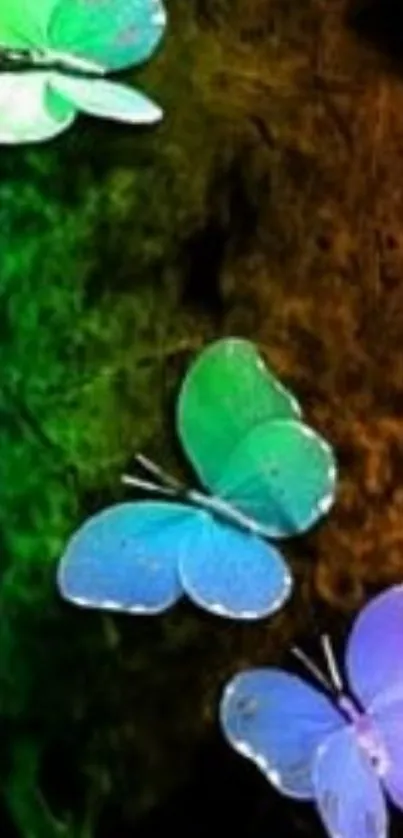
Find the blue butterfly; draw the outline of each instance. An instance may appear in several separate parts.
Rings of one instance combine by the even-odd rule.
[[[301,420],[298,402],[266,368],[254,346],[246,340],[227,338],[216,342],[203,351],[186,377],[179,397],[177,423],[183,446],[210,495],[186,489],[145,458],[138,458],[139,463],[160,480],[158,484],[128,476],[125,482],[170,496],[172,500],[125,502],[107,508],[85,522],[69,540],[58,569],[58,584],[61,595],[77,605],[139,614],[163,612],[185,593],[199,606],[221,616],[247,620],[261,618],[277,610],[291,594],[292,576],[279,550],[263,538],[285,538],[309,529],[330,507],[334,499],[336,468],[330,446]]]
[[[386,796],[403,810],[403,585],[396,585],[374,598],[363,610],[354,624],[347,644],[346,665],[349,686],[345,687],[335,664],[328,638],[322,638],[328,663],[330,682],[300,650],[294,650],[320,682],[323,689],[317,689],[296,676],[275,668],[252,669],[236,675],[226,687],[220,705],[220,716],[223,732],[233,748],[256,764],[271,783],[286,795],[297,799],[314,801],[331,838],[387,838]]]

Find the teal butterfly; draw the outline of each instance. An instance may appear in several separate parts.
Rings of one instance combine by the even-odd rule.
[[[158,45],[166,26],[166,13],[160,0],[0,0],[0,55],[7,70],[0,73],[0,143],[13,144],[48,140],[58,135],[71,125],[79,112],[132,124],[147,124],[157,122],[162,116],[161,109],[139,92],[104,78],[106,73],[138,64],[149,58]]]
[[[293,580],[280,551],[264,538],[282,539],[306,531],[332,506],[335,491],[336,467],[330,445],[301,420],[301,410],[294,396],[270,373],[252,343],[231,337],[212,344],[203,351],[187,374],[178,399],[177,426],[181,442],[200,479],[211,494],[183,487],[143,457],[138,462],[161,481],[159,485],[129,477],[125,482],[168,496],[170,500],[125,502],[111,506],[91,517],[73,534],[64,551],[58,570],[58,586],[63,597],[77,605],[133,613],[161,613],[185,593],[199,606],[219,616],[248,620],[260,618],[278,610],[290,595]]]

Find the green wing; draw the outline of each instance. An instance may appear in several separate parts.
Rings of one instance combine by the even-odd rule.
[[[234,450],[228,461],[224,464],[220,478],[214,485],[215,493],[256,523],[266,536],[277,538],[285,538],[304,532],[314,525],[330,508],[334,500],[336,485],[336,465],[331,447],[321,436],[297,419],[279,419],[261,423],[250,431]]]
[[[177,419],[178,431],[185,450],[203,483],[214,491],[233,452],[252,429],[265,421],[281,418],[300,417],[301,411],[295,398],[267,368],[253,344],[243,339],[229,338],[214,343],[204,350],[185,378],[179,397]]]
[[[0,144],[14,145],[22,143],[39,142],[51,139],[67,129],[72,122],[76,113],[76,109],[66,102],[63,97],[51,90],[49,83],[50,74],[44,72],[22,72],[18,73],[0,73]]]
[[[115,70],[140,63],[150,57],[158,45],[166,26],[166,14],[160,0],[102,0],[102,2],[90,2],[86,0],[59,0],[50,23],[48,35],[49,47],[57,51],[69,53],[77,57],[97,63],[108,69]]]
[[[0,46],[15,49],[46,49],[46,38],[48,26],[52,13],[59,0],[0,0]]]

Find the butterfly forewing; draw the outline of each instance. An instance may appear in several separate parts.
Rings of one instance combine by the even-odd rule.
[[[60,0],[56,6],[50,22],[48,34],[49,47],[61,52],[67,53],[96,62],[111,70],[116,70],[143,62],[150,57],[159,44],[166,26],[166,16],[164,8],[160,0],[95,0]]]
[[[199,511],[180,504],[157,502],[122,503],[108,508],[89,519],[72,537],[66,547],[59,566],[58,575],[58,586],[63,598],[83,606],[132,613],[157,613],[165,610],[182,595],[182,587],[178,575],[177,564],[181,549],[186,549],[193,537],[196,541],[201,525]]]
[[[0,7],[0,45],[5,48],[27,50],[38,50],[47,48],[47,33],[50,18],[55,7],[59,4],[59,0],[1,0]]]
[[[190,369],[184,381],[179,397],[177,417],[178,432],[186,452],[204,485],[214,491],[222,476],[224,467],[232,453],[249,433],[261,423],[273,419],[300,416],[300,409],[296,400],[268,370],[253,344],[245,340],[234,338],[227,338],[216,342],[205,349]]]
[[[254,762],[273,785],[284,793],[296,798],[309,799],[314,796],[312,773],[315,756],[319,747],[334,731],[342,730],[345,724],[343,718],[324,695],[295,676],[273,668],[249,670],[238,675],[227,685],[220,706],[221,726],[230,744],[241,754]]]
[[[346,660],[346,667],[350,686],[366,708],[385,691],[402,685],[403,675],[403,585],[395,585],[373,599],[362,611],[354,623],[347,647]]]

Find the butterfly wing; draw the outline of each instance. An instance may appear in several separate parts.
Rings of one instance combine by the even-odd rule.
[[[279,537],[303,531],[313,524],[331,505],[335,492],[336,469],[332,451],[324,440],[301,422],[299,405],[293,397],[267,369],[254,346],[247,341],[231,338],[218,341],[203,352],[186,377],[180,394],[178,408],[178,431],[186,452],[203,482],[212,491],[235,506],[260,525],[264,535]]]
[[[178,557],[193,539],[197,542],[200,523],[198,510],[179,504],[159,502],[138,502],[117,504],[88,519],[69,541],[61,560],[58,571],[58,585],[60,592],[65,599],[82,606],[132,613],[155,613],[162,612],[175,603],[182,593],[182,589],[177,570]]]
[[[396,806],[403,810],[403,674],[400,659],[396,659],[396,667],[400,669],[400,684],[395,683],[391,690],[385,689],[370,705],[368,713],[379,741],[378,773],[391,798]]]
[[[221,477],[223,465],[245,436],[252,428],[269,419],[299,416],[300,408],[295,399],[269,371],[252,343],[243,339],[227,338],[213,343],[202,352],[190,369],[184,380],[178,400],[177,421],[179,435],[188,456],[204,485],[212,489]]]
[[[40,72],[23,72],[19,73],[0,73],[0,144],[14,144],[36,142],[48,140],[58,135],[69,127],[75,118],[76,110],[54,91],[49,87],[49,74]]]
[[[214,489],[217,495],[234,506],[260,526],[261,531],[267,536],[275,538],[288,537],[305,531],[315,524],[318,519],[328,511],[334,500],[336,483],[336,467],[332,450],[325,440],[306,425],[297,420],[274,420],[259,425],[250,431],[226,462],[219,480],[215,484]]]
[[[361,701],[373,726],[374,735],[379,738],[380,748],[380,762],[377,771],[395,804],[403,809],[403,664],[402,660],[403,638],[403,585],[395,585],[374,598],[361,612],[353,626],[347,647],[346,666],[348,677],[354,691]]]
[[[0,46],[11,49],[39,49],[46,47],[46,36],[48,24],[58,0],[19,0],[1,0],[0,19]]]
[[[295,676],[276,669],[265,668],[246,671],[234,677],[226,687],[220,705],[220,720],[225,736],[234,749],[255,763],[275,787],[289,796],[302,799],[311,799],[314,794],[312,771],[315,756],[319,747],[334,731],[343,729],[345,723],[341,715],[324,695]]]
[[[126,86],[102,79],[73,77],[58,73],[52,73],[51,79],[52,87],[76,108],[85,113],[95,116],[131,124],[153,124],[162,118],[162,110],[145,96],[137,91]]]
[[[182,584],[190,598],[201,607],[217,615],[238,619],[257,619],[268,615],[279,609],[289,596],[292,588],[292,580],[289,570],[280,553],[255,535],[217,520],[205,512],[205,525],[200,533],[199,542],[190,545],[188,550],[182,551],[179,563],[179,571]]]
[[[376,698],[395,687],[400,688],[403,681],[402,651],[403,647],[403,585],[396,585],[374,598],[361,612],[353,626],[347,646],[346,661],[346,669],[351,686],[365,707],[369,707]]]
[[[100,64],[111,70],[116,70],[143,62],[148,59],[158,46],[166,26],[166,13],[160,0],[102,0],[102,2],[89,2],[85,0],[60,0],[55,9],[49,25],[48,36],[48,45],[53,49],[71,54]]]
[[[352,725],[347,725],[343,730],[335,732],[324,741],[317,751],[313,766],[313,781],[315,792],[315,799],[321,816],[330,835],[334,838],[387,838],[387,814],[384,798],[379,781],[373,768],[358,744],[357,735]]]

